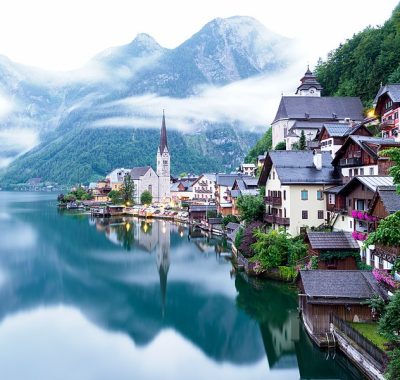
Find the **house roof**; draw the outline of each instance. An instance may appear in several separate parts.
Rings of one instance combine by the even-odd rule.
[[[241,191],[239,190],[232,190],[230,191],[231,197],[236,198],[237,198],[241,195]]]
[[[377,94],[374,99],[373,104],[375,105],[377,104],[380,97],[384,94],[388,94],[388,95],[393,102],[400,102],[400,83],[394,83],[392,84],[388,84],[380,87],[380,88]]]
[[[132,169],[118,168],[119,169],[115,169],[110,173],[106,176],[111,182],[115,183],[119,182],[123,182],[125,175],[130,173]]]
[[[376,199],[378,196],[381,200],[387,212],[390,214],[394,213],[400,210],[400,194],[396,190],[396,186],[378,186],[373,199],[371,202],[370,211],[371,212],[373,207]]]
[[[362,184],[366,187],[373,192],[375,192],[378,186],[393,186],[393,178],[389,176],[364,175],[366,176],[358,176],[354,177],[345,185],[343,187],[340,192],[341,194],[345,194],[349,192],[358,182]]]
[[[380,138],[369,136],[354,135],[350,135],[345,142],[340,148],[337,152],[332,162],[333,164],[337,164],[342,156],[345,152],[348,146],[352,141],[358,145],[359,147],[376,160],[378,159],[378,150],[382,147],[400,146],[400,142],[396,142],[396,141],[390,138]]]
[[[189,208],[189,212],[201,212],[212,211],[216,211],[217,209],[215,205],[190,205]]]
[[[327,188],[324,192],[326,193],[337,194],[343,189],[344,185],[340,185],[338,186],[332,187],[328,189]]]
[[[217,174],[216,177],[216,184],[221,186],[232,187],[236,179],[250,178],[251,177],[240,174]]]
[[[229,222],[226,227],[226,229],[232,230],[233,231],[239,228],[240,226],[240,224],[238,223]]]
[[[372,272],[368,271],[352,270],[301,270],[300,275],[304,288],[305,293],[310,299],[307,301],[317,301],[322,298],[329,302],[329,299],[343,299],[344,303],[347,299],[359,300],[369,299],[377,295],[385,299],[388,298],[384,291],[378,284],[377,280],[373,277]]]
[[[299,120],[301,121],[296,121],[290,129],[289,131],[299,130],[304,129],[321,129],[323,125],[323,122],[321,121],[305,121]]]
[[[282,96],[278,110],[273,122],[283,119],[292,119],[303,120],[318,119],[326,121],[333,121],[348,118],[357,121],[363,120],[363,107],[360,98],[356,97],[328,97],[306,96]]]
[[[352,125],[349,123],[324,123],[323,125],[331,137],[342,137],[346,136],[348,132],[352,130]]]
[[[322,156],[322,167],[319,171],[315,166],[313,160],[314,155],[312,151],[271,151],[268,155],[259,180],[259,185],[263,185],[266,183],[272,164],[275,168],[282,185],[295,184],[319,184],[323,185],[332,184],[337,184],[341,183],[340,173],[331,165],[331,156],[329,152],[321,152]]]
[[[140,177],[146,174],[151,168],[150,166],[147,166],[143,167],[138,167],[132,168],[130,172],[131,178],[135,180],[136,179],[140,179]]]
[[[339,250],[346,249],[355,250],[359,250],[359,246],[356,240],[352,236],[350,232],[339,231],[329,232],[313,232],[311,231],[307,233],[308,240],[310,244],[313,249]]]

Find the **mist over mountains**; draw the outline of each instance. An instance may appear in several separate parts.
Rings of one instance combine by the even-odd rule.
[[[262,91],[289,67],[292,41],[271,32],[253,18],[236,16],[226,19],[216,19],[208,23],[197,33],[174,49],[163,48],[148,34],[140,34],[129,44],[108,49],[98,54],[81,69],[62,73],[47,72],[12,62],[4,56],[0,56],[0,124],[0,167],[2,167],[0,186],[26,182],[29,178],[40,177],[44,180],[65,184],[90,181],[103,176],[112,168],[154,165],[162,110],[166,109],[168,135],[172,158],[172,173],[230,170],[238,165],[248,150],[265,130],[268,123],[260,106],[263,100]]]

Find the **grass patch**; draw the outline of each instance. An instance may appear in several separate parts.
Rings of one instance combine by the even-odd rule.
[[[378,323],[356,323],[355,322],[351,323],[351,325],[356,330],[382,350],[386,350],[384,344],[389,342],[388,341],[388,340],[380,334],[379,335],[378,328]]]

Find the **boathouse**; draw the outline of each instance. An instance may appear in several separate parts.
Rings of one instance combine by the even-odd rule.
[[[339,231],[331,232],[313,232],[311,231],[307,233],[306,242],[309,247],[309,257],[314,256],[318,258],[318,269],[356,270],[357,266],[356,255],[359,255],[359,246],[356,240],[352,236],[350,232]]]
[[[330,320],[331,314],[336,315],[343,320],[353,322],[369,322],[373,320],[373,316],[370,307],[364,302],[373,297],[378,296],[385,300],[388,298],[387,293],[378,283],[370,271],[348,270],[301,270],[299,275],[298,284],[300,289],[299,298],[299,309],[305,326],[307,331],[310,335],[318,344],[330,330]]]

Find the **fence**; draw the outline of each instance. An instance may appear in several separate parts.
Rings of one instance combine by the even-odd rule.
[[[385,367],[388,360],[387,354],[374,344],[363,336],[348,323],[336,315],[331,313],[330,318],[330,322],[339,330],[353,341],[369,355],[373,358],[378,365],[381,372],[384,372]]]

